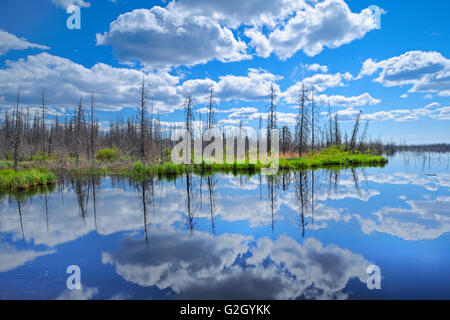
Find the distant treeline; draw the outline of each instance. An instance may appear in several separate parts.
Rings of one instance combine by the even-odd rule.
[[[145,91],[143,90],[139,112],[126,119],[119,117],[109,123],[109,128],[101,128],[100,124],[95,115],[95,106],[94,93],[92,93],[89,106],[84,106],[82,98],[74,109],[72,115],[67,115],[62,118],[57,116],[52,118],[47,114],[46,95],[42,92],[40,112],[31,114],[29,108],[24,108],[20,102],[20,90],[17,97],[17,102],[12,110],[6,110],[0,122],[0,157],[13,161],[16,169],[18,161],[53,158],[63,163],[67,157],[77,160],[77,167],[80,160],[91,160],[96,158],[99,150],[106,148],[117,149],[121,155],[135,156],[150,161],[155,160],[170,144],[170,132],[161,130],[160,121],[151,111],[147,113]]]
[[[448,143],[438,143],[434,144],[421,144],[413,145],[391,144],[387,144],[383,145],[383,149],[385,153],[392,154],[398,152],[404,151],[419,152],[434,152],[438,153],[445,152],[450,152],[450,144]]]
[[[195,98],[188,93],[184,102],[185,122],[162,128],[159,116],[154,114],[153,105],[148,103],[145,84],[143,79],[136,113],[127,118],[117,117],[105,128],[101,128],[98,120],[95,115],[95,96],[93,91],[87,107],[81,98],[71,115],[51,117],[47,112],[46,93],[42,91],[40,111],[31,115],[29,108],[21,105],[20,89],[17,96],[17,102],[13,108],[5,111],[0,121],[0,157],[14,161],[14,168],[17,168],[18,161],[51,158],[64,163],[68,157],[76,161],[76,166],[81,161],[89,161],[98,158],[99,151],[106,148],[113,149],[121,156],[138,158],[145,163],[170,160],[170,151],[175,143],[170,140],[173,130],[186,129],[193,134],[197,131],[203,132],[207,129],[217,128],[225,138],[229,133],[223,126],[218,126],[215,116],[216,105],[213,86],[211,87],[206,115],[195,108]],[[266,130],[268,150],[272,150],[270,143],[273,128],[279,130],[280,153],[300,157],[333,145],[340,145],[351,151],[357,150],[374,154],[390,153],[407,148],[417,150],[428,148],[435,150],[448,150],[449,145],[417,146],[404,147],[392,144],[383,144],[380,139],[368,141],[368,122],[362,123],[362,112],[358,113],[350,132],[343,132],[337,112],[332,113],[329,106],[327,116],[319,113],[314,101],[314,91],[302,87],[298,95],[298,110],[294,126],[278,126],[277,111],[275,91],[272,85],[268,94],[267,118],[259,117],[259,130]],[[249,145],[242,119],[236,129],[245,137],[247,151]],[[194,128],[195,123],[201,123],[201,127]]]

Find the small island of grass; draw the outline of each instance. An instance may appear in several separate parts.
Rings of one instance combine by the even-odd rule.
[[[37,169],[31,169],[20,171],[15,171],[11,169],[0,170],[0,191],[19,191],[28,190],[37,187],[51,185],[56,183],[56,176],[45,168],[41,168]]]
[[[94,160],[88,161],[79,161],[79,166],[74,166],[71,161],[63,163],[50,159],[29,161],[19,163],[19,172],[11,169],[0,169],[0,190],[14,191],[27,190],[36,187],[50,185],[56,183],[56,176],[47,167],[54,172],[71,173],[77,175],[118,175],[129,176],[137,178],[149,176],[180,175],[187,173],[193,173],[204,175],[215,173],[258,174],[262,169],[270,167],[271,163],[265,162],[249,163],[247,158],[246,163],[226,163],[220,164],[203,162],[195,164],[175,164],[169,161],[144,164],[139,160],[128,157],[126,159],[115,154],[114,157],[98,157]],[[342,146],[333,146],[314,153],[306,153],[301,157],[296,157],[288,154],[279,156],[279,170],[300,170],[324,168],[344,168],[356,166],[383,166],[389,161],[384,157],[367,152],[363,153],[357,150],[351,151]],[[12,163],[4,162],[3,167],[11,167]]]
[[[301,170],[311,168],[315,168],[338,167],[343,168],[355,166],[383,166],[389,161],[384,157],[367,153],[361,153],[358,151],[349,151],[342,147],[335,146],[324,149],[317,153],[305,155],[302,157],[281,157],[279,160],[279,169],[286,170]],[[262,168],[266,168],[270,167],[270,163],[262,163],[258,161],[255,165],[247,161],[244,163],[232,163],[218,164],[214,163],[210,164],[203,162],[199,164],[175,164],[171,162],[167,162],[162,164],[155,164],[145,165],[138,161],[134,163],[131,173],[135,176],[146,175],[151,175],[180,174],[192,172],[198,173],[229,172],[259,172]],[[130,170],[122,170],[122,173],[130,173]]]
[[[325,149],[315,154],[300,158],[298,157],[280,159],[280,169],[293,169],[316,168],[333,166],[338,167],[346,167],[364,165],[384,165],[389,161],[384,157],[367,153],[362,153],[357,150],[353,151],[346,150],[344,147],[334,146]]]

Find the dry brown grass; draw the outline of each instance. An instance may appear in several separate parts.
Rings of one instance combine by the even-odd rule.
[[[290,151],[283,154],[284,153],[280,152],[280,159],[287,159],[300,158],[298,154],[298,152],[294,152]],[[309,152],[305,152],[302,156],[301,158],[308,158],[312,156],[313,155]],[[317,151],[316,152],[317,154]]]

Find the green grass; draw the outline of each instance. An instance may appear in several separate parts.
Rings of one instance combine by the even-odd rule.
[[[55,157],[51,157],[45,154],[37,154],[39,155],[34,155],[30,156],[29,160],[32,161],[43,161],[54,160],[57,158]]]
[[[0,160],[0,170],[4,170],[9,169],[13,167],[13,162],[8,160]]]
[[[98,151],[96,157],[97,160],[104,161],[112,161],[116,160],[119,156],[119,150],[116,148],[112,148],[114,149],[103,149]]]
[[[0,190],[5,191],[11,191],[28,190],[40,186],[50,185],[56,183],[56,176],[45,168],[38,169],[33,169],[20,171],[16,172],[10,169],[4,170],[0,170]]]
[[[328,167],[338,168],[367,165],[384,165],[389,161],[385,158],[380,156],[369,154],[362,154],[357,151],[353,152],[347,151],[343,148],[339,147],[331,147],[311,156],[300,158],[280,159],[279,166],[280,170],[301,169]],[[259,172],[262,168],[271,166],[268,164],[261,164],[259,161],[255,164],[246,163],[240,164],[236,163],[230,164],[209,164],[205,163],[188,165],[183,164],[177,165],[169,162],[162,164],[155,164],[146,166],[139,162],[134,163],[132,174],[136,176],[143,175],[178,175],[193,172],[201,175],[218,172],[233,173],[246,173],[250,174]]]
[[[262,168],[269,167],[270,163],[264,163],[259,162],[255,164],[248,163],[214,164],[203,163],[188,165],[169,162],[145,165],[138,161],[131,165],[131,161],[127,163],[121,163],[116,161],[104,162],[100,160],[94,160],[79,167],[70,169],[71,173],[81,176],[108,175],[114,175],[129,176],[134,178],[150,176],[166,177],[170,178],[189,173],[205,176],[214,173],[230,173],[236,175],[252,175],[260,173]],[[331,168],[335,169],[360,166],[384,166],[387,162],[386,158],[368,153],[352,152],[342,147],[335,146],[323,150],[314,154],[299,158],[279,159],[279,170],[300,170],[324,168]],[[31,188],[37,185],[45,185],[48,181],[53,184],[56,179],[53,174],[41,169],[33,169],[32,164],[37,168],[41,164],[37,162],[26,165],[23,163],[18,167],[24,169],[15,174],[11,169],[13,162],[4,160],[0,160],[0,189],[17,190]],[[105,149],[100,152],[102,159],[118,159],[114,149]],[[59,172],[59,168],[54,168],[55,172]],[[62,169],[62,173],[67,172]]]
[[[323,150],[320,152],[309,157],[285,159],[280,159],[280,169],[302,169],[306,168],[333,167],[345,167],[365,165],[385,165],[388,161],[385,157],[369,154],[362,154],[357,151],[351,152],[339,147],[334,146]]]

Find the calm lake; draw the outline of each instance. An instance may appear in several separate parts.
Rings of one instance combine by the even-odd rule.
[[[222,174],[202,177],[191,175],[170,179],[157,179],[142,181],[110,177],[77,180],[69,177],[60,180],[52,192],[27,196],[3,196],[0,202],[0,299],[407,299],[450,299],[450,189],[449,154],[425,154],[397,153],[385,167],[357,168],[337,171],[323,170],[284,173],[275,177]],[[70,274],[65,272],[70,265],[80,266],[82,290],[67,290],[66,281]],[[381,271],[381,290],[369,290],[366,284],[369,265],[378,265]]]

